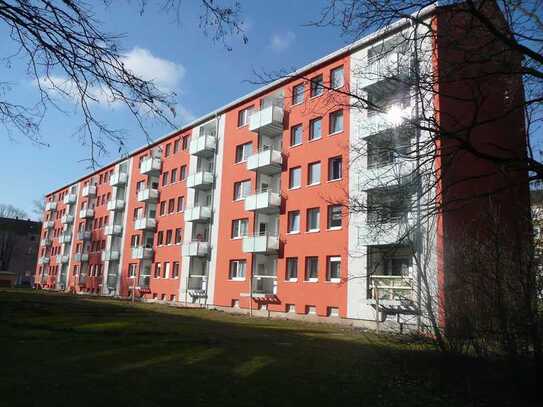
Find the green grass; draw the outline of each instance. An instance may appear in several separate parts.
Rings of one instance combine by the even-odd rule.
[[[208,405],[263,406],[304,405],[399,406],[529,405],[530,401],[520,401],[535,396],[535,374],[529,369],[514,369],[502,362],[489,362],[441,355],[425,343],[409,344],[405,339],[382,336],[335,326],[290,321],[259,319],[197,309],[183,309],[153,304],[135,304],[101,298],[77,297],[28,291],[0,290],[0,406],[187,406]]]

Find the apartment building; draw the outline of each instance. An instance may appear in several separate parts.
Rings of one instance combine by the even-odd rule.
[[[47,196],[36,281],[44,288],[91,294],[209,307],[246,312],[365,321],[392,321],[416,324],[423,318],[421,294],[428,291],[438,304],[446,300],[447,244],[468,217],[473,227],[481,202],[469,203],[453,212],[424,213],[427,201],[438,196],[440,201],[500,183],[503,176],[491,174],[449,194],[439,194],[452,175],[465,172],[471,177],[486,172],[489,166],[474,158],[464,157],[461,164],[443,173],[427,195],[420,195],[420,178],[442,171],[441,155],[421,161],[448,145],[426,142],[434,151],[413,149],[432,137],[416,126],[422,108],[446,125],[455,111],[465,115],[465,108],[447,100],[455,95],[457,84],[442,83],[453,95],[416,99],[412,75],[444,75],[451,59],[441,35],[427,35],[418,45],[409,43],[413,29],[437,33],[451,27],[450,10],[430,6],[419,15],[429,24],[415,28],[407,21],[400,21],[308,65],[292,74],[222,107]],[[483,135],[491,131],[493,143],[511,139],[516,153],[523,154],[526,148],[522,127],[522,112],[475,130]],[[505,204],[513,198],[522,205],[527,184],[521,175],[515,188],[502,192],[497,199]],[[428,290],[422,290],[416,255],[426,255],[424,280]],[[362,95],[379,109],[360,109],[360,99],[352,95]],[[353,197],[367,204],[363,211],[352,208]],[[504,82],[493,83],[493,91],[503,93]],[[502,221],[513,223],[511,213]]]

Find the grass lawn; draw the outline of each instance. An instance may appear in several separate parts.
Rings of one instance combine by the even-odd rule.
[[[2,290],[0,296],[0,406],[190,406],[209,405],[264,406],[303,405],[398,406],[532,405],[528,399],[536,396],[536,378],[531,369],[513,369],[501,362],[485,362],[468,358],[445,357],[426,344],[409,344],[402,340],[335,326],[290,321],[259,319],[198,309],[182,309],[154,304],[136,304],[94,297],[80,297],[23,290]]]

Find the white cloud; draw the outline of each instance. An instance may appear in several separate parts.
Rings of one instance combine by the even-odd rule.
[[[277,33],[272,36],[270,42],[270,48],[276,52],[281,52],[285,50],[294,42],[296,36],[292,31],[288,31],[285,33]]]

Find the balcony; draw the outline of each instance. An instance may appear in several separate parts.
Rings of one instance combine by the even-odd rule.
[[[144,246],[141,246],[137,247],[133,247],[132,249],[131,256],[132,254],[132,259],[141,259],[139,260],[147,259],[151,259],[153,256],[153,252],[154,254],[153,248],[143,247]]]
[[[119,224],[114,224],[116,225],[107,225],[105,228],[105,234],[108,235],[118,235],[122,234],[123,226]]]
[[[74,261],[77,262],[87,262],[89,258],[89,254],[87,253],[75,253],[74,256]]]
[[[157,189],[150,188],[146,188],[138,192],[137,196],[137,200],[140,202],[156,202],[158,199],[159,193]]]
[[[249,131],[258,132],[263,135],[272,136],[270,137],[282,135],[283,127],[283,119],[284,113],[282,107],[270,105],[252,113],[249,119]]]
[[[140,218],[135,220],[134,228],[137,230],[154,230],[156,227],[156,219],[152,218]]]
[[[268,149],[263,149],[259,152],[248,157],[247,164],[247,169],[251,171],[259,171],[266,174],[270,175],[275,174],[281,172],[283,159],[281,151],[276,150],[267,148]]]
[[[124,172],[114,172],[111,176],[109,181],[109,185],[113,187],[113,186],[117,186],[124,185],[127,183],[128,179],[128,174]]]
[[[242,246],[242,251],[245,253],[253,253],[272,254],[276,254],[279,249],[279,237],[276,235],[264,234],[260,235],[249,236],[243,237]]]
[[[64,195],[63,202],[65,204],[72,204],[76,203],[77,198],[76,194],[72,193],[71,193]]]
[[[209,242],[191,241],[183,244],[182,249],[182,255],[189,257],[204,257],[209,255],[210,251],[210,246]]]
[[[78,240],[84,240],[82,241],[90,240],[91,238],[91,231],[80,231],[78,234]]]
[[[94,217],[94,209],[86,208],[88,209],[84,209],[80,210],[79,217],[82,219],[86,219]]]
[[[55,211],[57,208],[57,202],[47,202],[45,205],[45,210],[48,211]]]
[[[124,209],[125,205],[125,201],[123,200],[109,200],[107,203],[107,210],[113,211],[117,210],[121,210]]]
[[[50,220],[49,221],[45,221],[43,224],[43,228],[45,229],[49,229],[54,227],[54,221]]]
[[[73,223],[74,219],[74,216],[72,215],[63,215],[61,219],[61,223],[64,224],[69,224]]]
[[[82,196],[84,197],[95,196],[96,194],[96,186],[94,185],[88,185],[84,187],[82,191]]]
[[[392,51],[390,51],[383,55],[378,55],[375,57],[368,60],[367,65],[363,68],[364,72],[360,76],[360,87],[365,88],[369,86],[378,84],[380,82],[388,80],[407,79],[411,73],[411,55]]]
[[[278,193],[270,191],[268,191],[246,196],[244,206],[246,211],[259,211],[265,213],[273,213],[279,211],[281,203],[281,195]]]
[[[101,260],[104,261],[115,261],[119,260],[120,256],[120,251],[116,250],[104,250],[103,252],[102,250]]]
[[[211,208],[207,206],[197,206],[192,208],[186,208],[184,212],[184,218],[185,222],[209,222],[211,215]]]
[[[140,172],[143,175],[157,175],[160,173],[161,167],[161,159],[159,158],[154,158],[148,157],[144,159],[141,161]]]
[[[213,184],[213,174],[208,171],[201,171],[191,174],[187,178],[187,187],[191,188],[200,189],[210,189]]]
[[[69,262],[69,256],[67,255],[60,255],[60,254],[56,256],[56,259],[57,263],[61,264],[65,264]]]
[[[369,278],[369,287],[371,291],[371,297],[368,301],[368,303],[375,304],[378,300],[380,305],[398,306],[406,304],[413,303],[415,299],[415,286],[413,277],[393,275],[371,275]]]
[[[405,108],[396,105],[392,105],[386,109],[386,112],[375,113],[368,116],[364,122],[360,125],[361,136],[365,137],[386,131],[387,130],[395,129],[408,124],[412,117],[412,108],[410,107]]]
[[[193,155],[203,157],[210,157],[214,155],[217,140],[215,136],[210,134],[204,134],[204,135],[191,140],[190,144],[189,149],[190,154]]]
[[[40,244],[42,246],[50,246],[52,244],[52,240],[49,238],[43,238],[45,239],[41,239]]]
[[[50,260],[51,259],[47,256],[42,256],[38,258],[38,264],[42,265],[49,264]]]
[[[59,243],[62,244],[70,243],[71,241],[71,234],[65,233],[64,233],[59,236]]]
[[[151,276],[149,275],[140,275],[137,287],[140,289],[148,290],[150,287]]]
[[[357,226],[358,232],[358,244],[362,246],[385,245],[411,242],[414,238],[415,230],[414,221],[409,220],[400,220],[388,222],[364,224]]]
[[[367,169],[359,173],[359,187],[361,191],[366,191],[377,188],[384,188],[398,186],[402,184],[405,180],[410,179],[415,174],[416,164],[415,160],[401,159],[397,158],[392,162],[379,166],[375,166]]]

